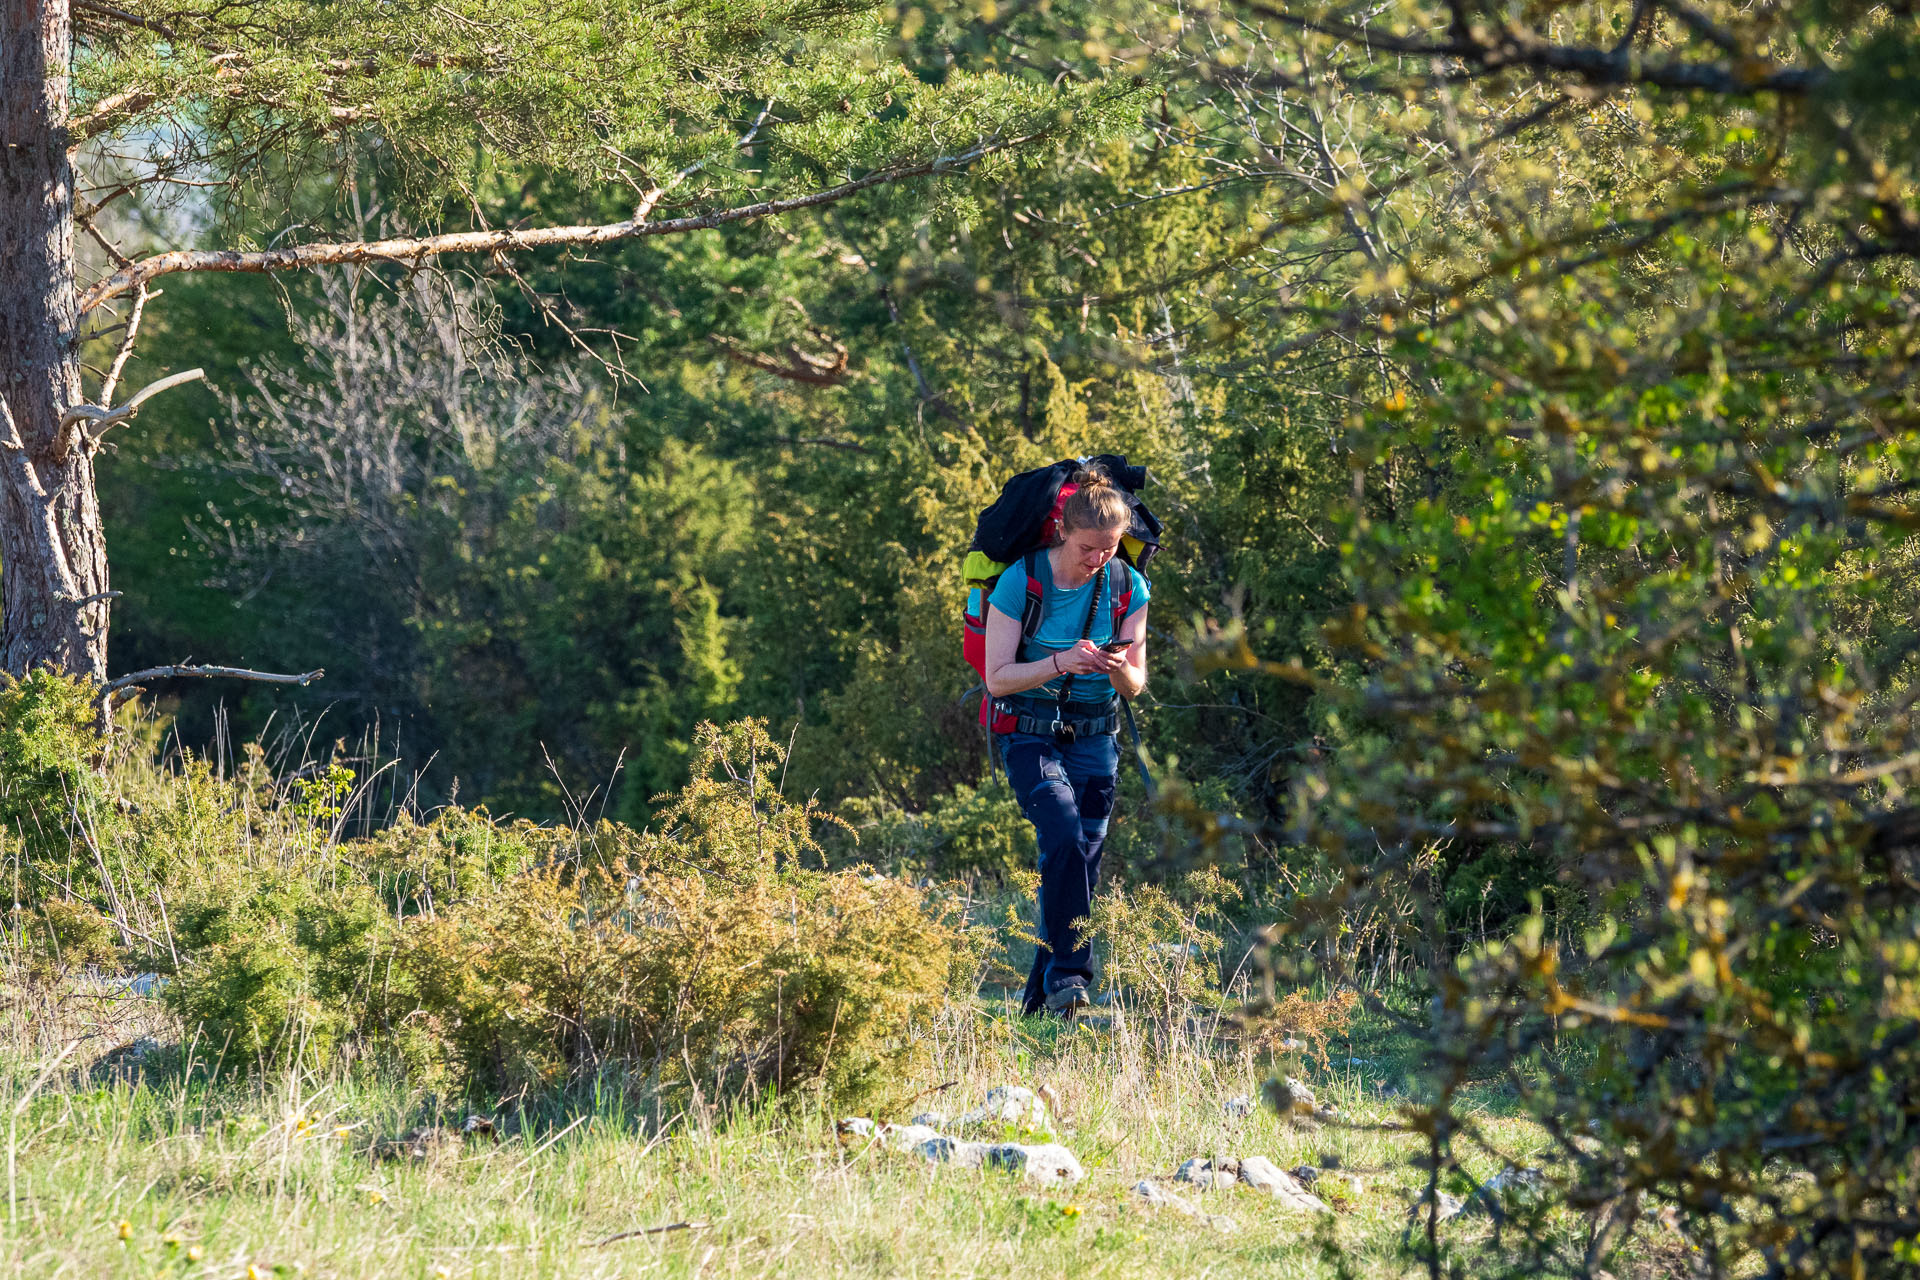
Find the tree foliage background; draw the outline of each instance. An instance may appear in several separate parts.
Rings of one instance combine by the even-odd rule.
[[[1725,3],[1031,4],[806,12],[860,35],[868,62],[794,59],[779,82],[741,81],[735,98],[805,104],[765,127],[768,165],[807,165],[816,134],[857,155],[864,136],[966,101],[932,89],[988,82],[1015,114],[1056,99],[1102,104],[1017,161],[941,182],[931,204],[876,191],[803,215],[421,279],[385,269],[271,284],[181,277],[151,324],[143,359],[191,347],[215,389],[149,413],[106,468],[123,663],[198,654],[330,674],[305,707],[347,736],[372,723],[423,775],[422,790],[551,817],[600,786],[635,821],[679,773],[700,719],[754,714],[796,731],[791,782],[911,834],[947,830],[991,787],[957,646],[955,570],[975,514],[1010,472],[1075,453],[1118,450],[1150,465],[1171,542],[1155,569],[1156,683],[1143,708],[1151,754],[1187,785],[1168,810],[1254,834],[1253,858],[1292,877],[1270,949],[1276,975],[1377,987],[1384,967],[1422,995],[1393,1005],[1431,1044],[1432,1098],[1406,1117],[1429,1136],[1436,1189],[1477,1132],[1450,1101],[1461,1082],[1502,1072],[1559,1143],[1551,1194],[1594,1213],[1589,1237],[1550,1236],[1516,1208],[1480,1259],[1451,1253],[1434,1214],[1423,1224],[1430,1267],[1594,1275],[1642,1216],[1676,1212],[1713,1273],[1894,1275],[1920,1268],[1920,953],[1914,595],[1920,18],[1906,3]],[[188,238],[213,221],[264,241],[294,221],[343,229],[415,225],[455,201],[493,225],[616,218],[634,193],[584,179],[529,106],[523,145],[354,150],[341,182],[290,165],[278,201],[197,199],[148,223]],[[219,118],[240,91],[212,69],[183,125],[205,170],[239,178],[270,158],[222,151]],[[215,689],[170,702],[186,739],[210,736]],[[367,85],[369,104],[458,113],[406,94],[404,78]],[[693,165],[703,144],[676,133],[651,145]],[[420,182],[421,165],[468,173],[455,193]],[[314,129],[310,146],[353,147],[354,131]],[[233,708],[256,725],[285,695]]]

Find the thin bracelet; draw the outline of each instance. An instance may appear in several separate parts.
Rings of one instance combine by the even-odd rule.
[[[1054,671],[1056,675],[1062,674],[1058,664],[1058,659],[1059,655],[1057,651],[1051,655],[1051,659]]]

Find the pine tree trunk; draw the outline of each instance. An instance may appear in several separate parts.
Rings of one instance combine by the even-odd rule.
[[[0,139],[7,151],[0,173],[0,667],[17,674],[40,665],[105,678],[107,623],[107,565],[90,448],[62,429],[62,414],[81,400],[73,249],[72,172],[67,153],[71,34],[68,0],[0,0]]]

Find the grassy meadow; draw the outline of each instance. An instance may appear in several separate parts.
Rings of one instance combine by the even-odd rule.
[[[831,1114],[767,1099],[721,1108],[698,1099],[663,1114],[615,1088],[496,1101],[499,1136],[452,1137],[467,1109],[366,1072],[210,1074],[205,1047],[150,1070],[86,1065],[116,1039],[177,1034],[151,998],[98,992],[68,998],[57,1044],[48,1019],[15,1023],[7,1076],[10,1176],[4,1271],[15,1276],[595,1277],[1400,1276],[1426,1270],[1409,1248],[1411,1209],[1424,1183],[1421,1136],[1399,1131],[1402,1044],[1366,1022],[1326,1041],[1327,1065],[1300,1064],[1321,1098],[1341,1108],[1344,1125],[1284,1123],[1263,1106],[1240,1118],[1222,1104],[1261,1091],[1262,1063],[1200,1022],[1165,1043],[1124,1019],[1103,1025],[1021,1020],[1003,998],[951,1009],[925,1031],[928,1053],[892,1120],[927,1107],[958,1113],[999,1082],[1051,1088],[1060,1138],[1087,1167],[1086,1180],[1066,1190],[1037,1189],[1004,1172],[963,1170],[836,1138]],[[1169,1179],[1189,1156],[1263,1154],[1279,1165],[1338,1166],[1315,1185],[1334,1213],[1291,1212],[1246,1187],[1200,1194]],[[1500,1091],[1490,1088],[1459,1110],[1508,1156],[1523,1163],[1546,1139],[1531,1123],[1504,1114]],[[1163,1180],[1233,1229],[1145,1207],[1132,1189],[1141,1178]],[[1494,1228],[1484,1215],[1444,1223],[1442,1236],[1466,1257]],[[436,1123],[449,1135],[396,1153],[390,1141]],[[1588,1224],[1567,1214],[1548,1227],[1581,1249]],[[1462,1161],[1480,1179],[1502,1167],[1491,1154]],[[1675,1275],[1653,1254],[1636,1275]]]
[[[1018,872],[961,886],[825,863],[818,810],[779,793],[777,746],[754,724],[707,731],[687,787],[665,802],[658,829],[533,827],[469,810],[373,818],[370,784],[345,767],[251,752],[238,768],[154,757],[123,739],[100,771],[85,701],[64,683],[38,678],[0,690],[14,751],[0,754],[22,841],[11,861],[20,900],[0,941],[0,1084],[7,1120],[7,1206],[0,1274],[25,1277],[908,1276],[1385,1277],[1430,1273],[1423,1216],[1432,1115],[1453,1126],[1439,1190],[1461,1200],[1508,1166],[1566,1167],[1517,1094],[1527,1075],[1471,1076],[1435,1109],[1423,978],[1390,971],[1373,1012],[1348,989],[1298,989],[1261,1003],[1258,927],[1277,906],[1206,868],[1162,880],[1126,859],[1095,912],[1103,1004],[1075,1023],[1017,1015],[1031,900]],[[840,1118],[902,1122],[931,1110],[960,1138],[1064,1144],[1087,1174],[1069,1187],[939,1163],[838,1132]],[[1245,1186],[1200,1192],[1173,1177],[1194,1156],[1314,1166],[1326,1212],[1292,1209]],[[1472,1210],[1439,1225],[1439,1266],[1456,1274],[1492,1274],[1510,1264],[1514,1219]],[[969,1127],[958,1118],[999,1085],[1022,1085],[1050,1099],[1051,1130]],[[1579,1259],[1594,1221],[1555,1194],[1526,1223],[1529,1247]],[[1681,1238],[1645,1218],[1608,1262],[1671,1275]],[[1288,1075],[1308,1083],[1332,1118],[1285,1118],[1264,1101]],[[1134,1188],[1147,1179],[1199,1209],[1152,1208]],[[1531,1070],[1578,1069],[1544,1045]]]

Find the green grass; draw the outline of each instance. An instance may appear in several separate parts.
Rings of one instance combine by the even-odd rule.
[[[616,1091],[529,1106],[525,1124],[496,1142],[468,1139],[422,1161],[375,1159],[374,1143],[435,1117],[457,1125],[464,1112],[397,1084],[293,1074],[209,1081],[203,1069],[111,1084],[58,1072],[28,1098],[48,1055],[21,1052],[6,1071],[15,1171],[3,1253],[7,1274],[36,1277],[293,1275],[354,1277],[517,1276],[1190,1277],[1205,1275],[1402,1276],[1415,1268],[1400,1244],[1423,1173],[1410,1162],[1422,1140],[1369,1127],[1399,1118],[1377,1086],[1400,1068],[1344,1065],[1350,1056],[1392,1058],[1376,1033],[1329,1046],[1338,1068],[1305,1073],[1356,1127],[1286,1126],[1265,1111],[1234,1121],[1220,1105],[1235,1094],[1259,1094],[1260,1066],[1234,1047],[1196,1044],[1150,1053],[1136,1028],[1066,1033],[983,1004],[929,1029],[930,1061],[903,1094],[960,1082],[899,1109],[963,1110],[997,1082],[1050,1086],[1058,1097],[1060,1136],[1088,1168],[1089,1178],[1066,1193],[1045,1193],[1003,1174],[928,1166],[916,1156],[840,1147],[829,1115],[765,1102],[721,1113],[695,1102],[665,1115],[627,1105]],[[1140,1178],[1169,1177],[1186,1157],[1263,1154],[1283,1167],[1336,1161],[1361,1179],[1330,1217],[1289,1212],[1245,1189],[1205,1195],[1204,1207],[1239,1224],[1229,1235],[1177,1215],[1144,1212],[1130,1190]],[[1476,1117],[1505,1147],[1524,1158],[1544,1137],[1489,1093]],[[601,1243],[616,1234],[684,1222],[704,1225]],[[120,1001],[119,1017],[149,1016],[145,1001]],[[1466,1237],[1485,1236],[1485,1224],[1462,1224]]]

